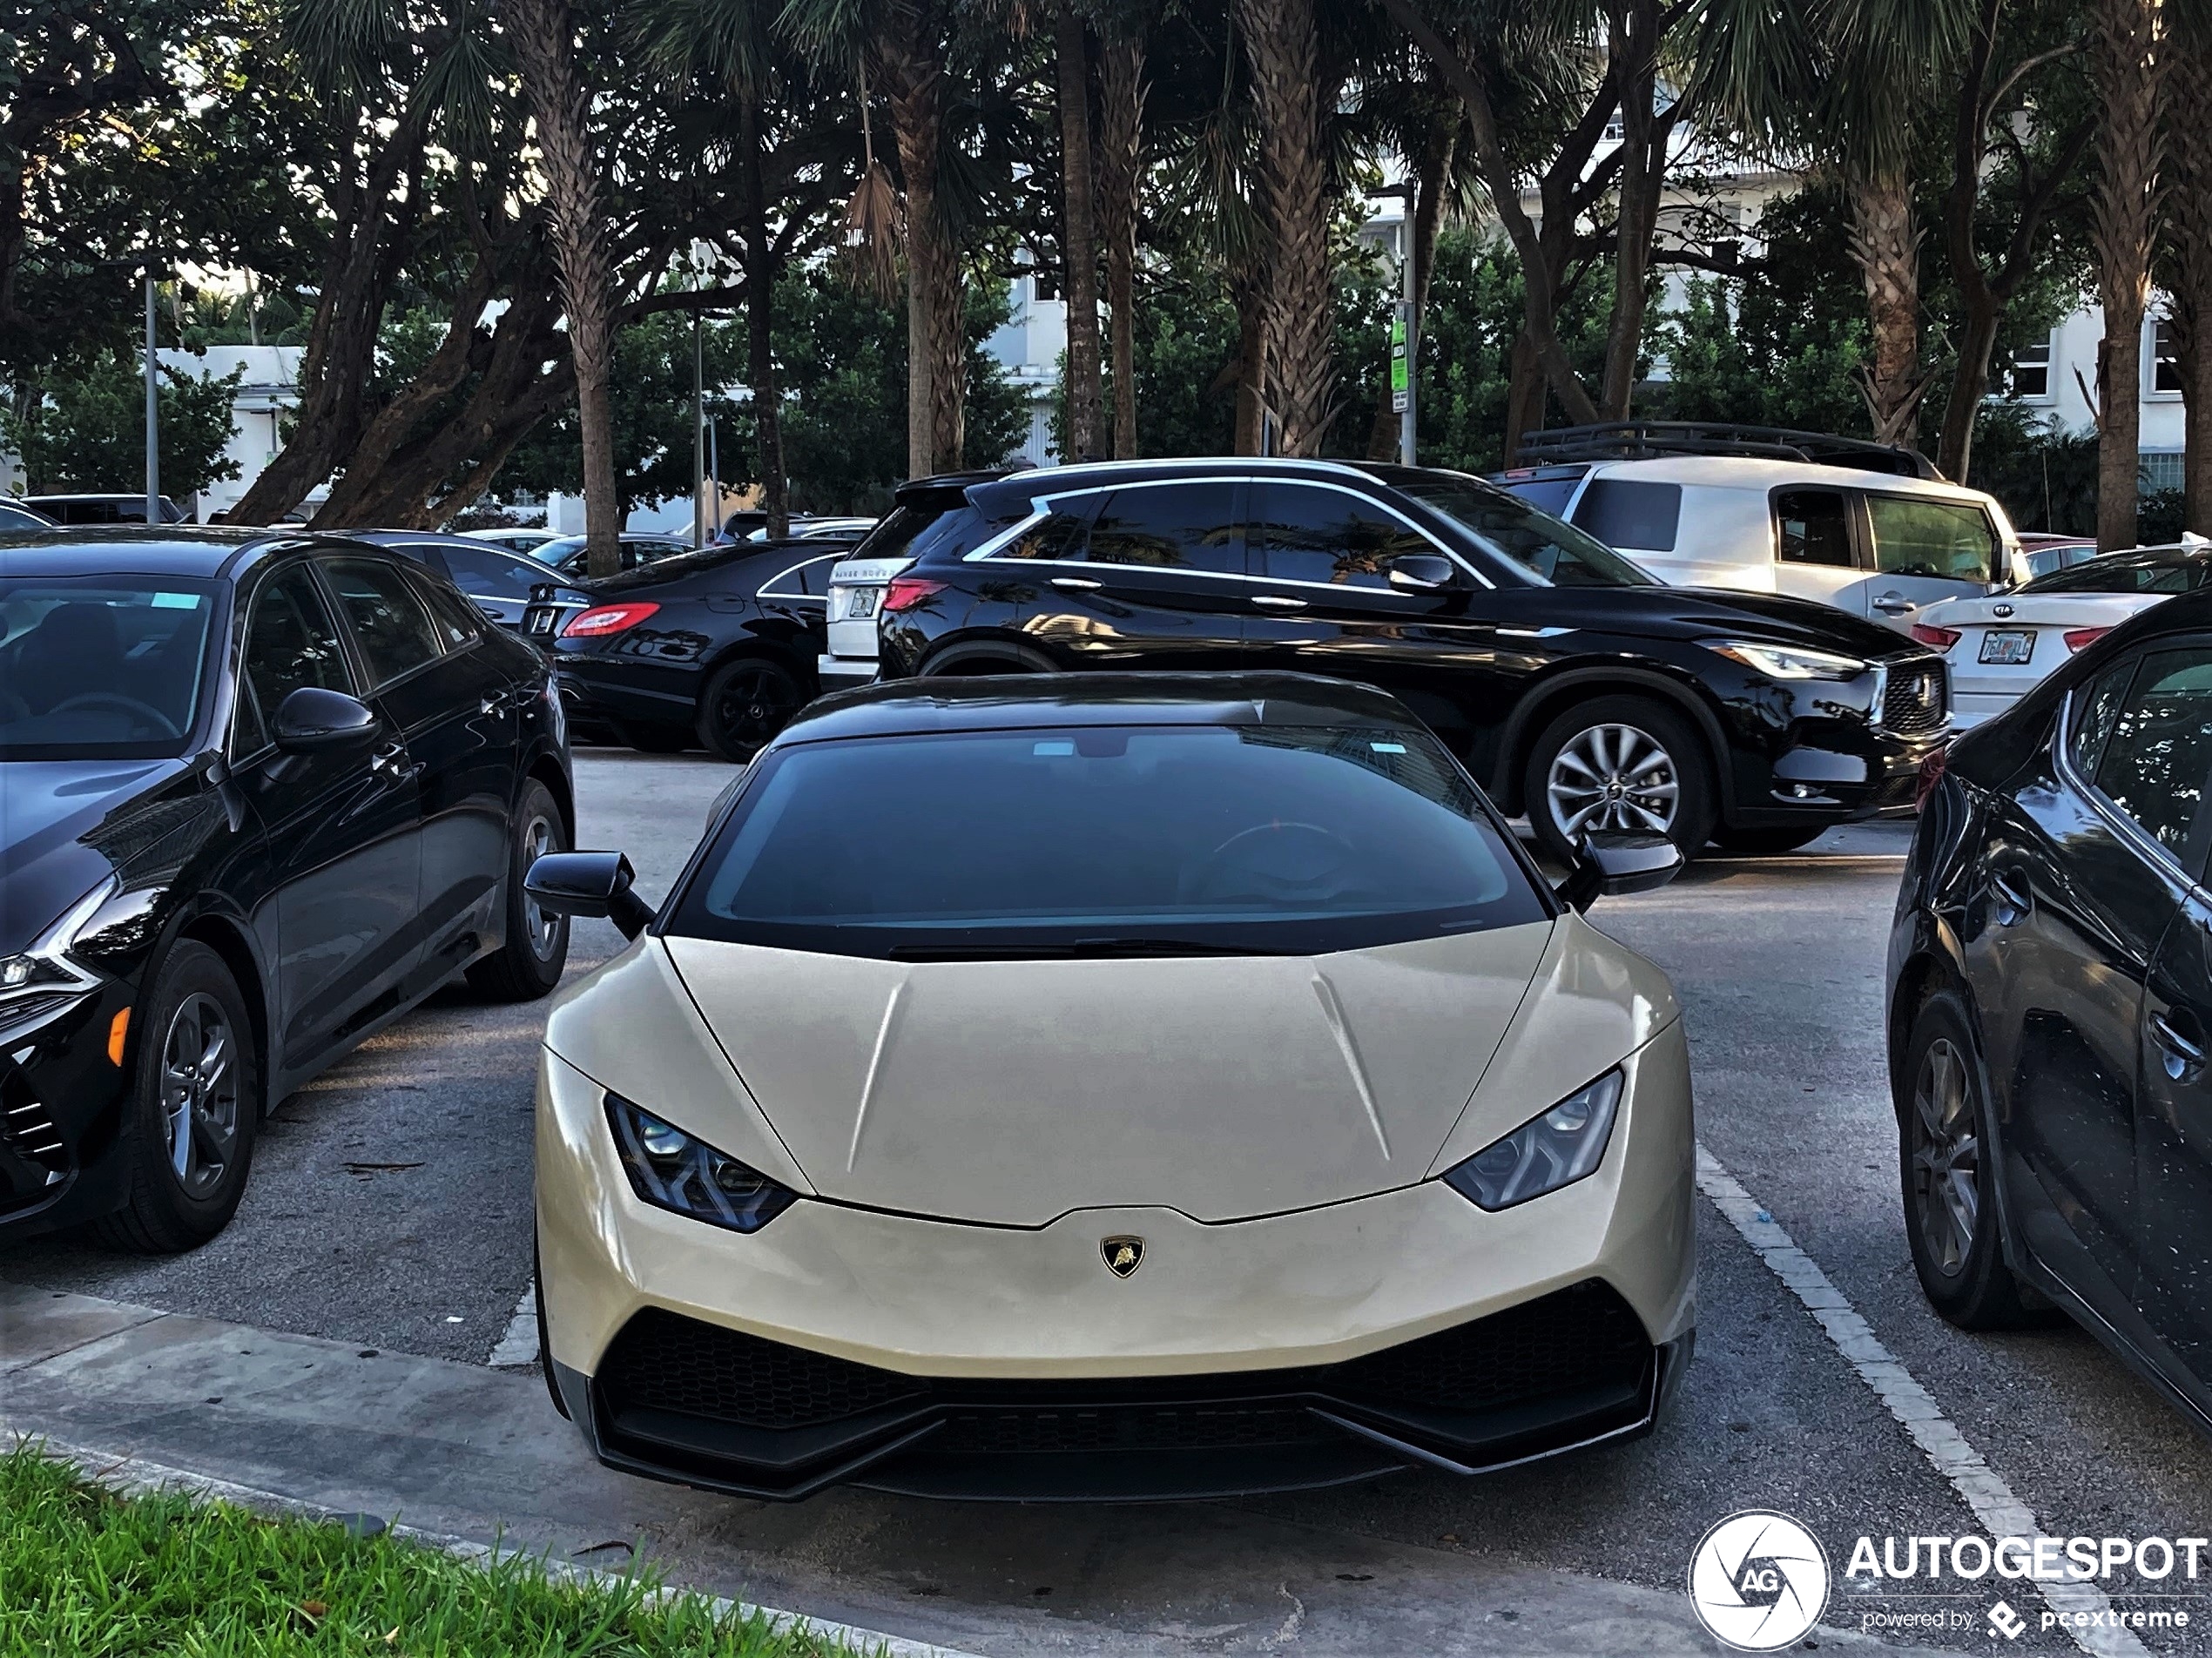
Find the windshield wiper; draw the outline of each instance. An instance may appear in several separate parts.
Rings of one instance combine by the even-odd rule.
[[[889,959],[911,961],[1008,960],[1049,959],[1108,959],[1125,957],[1212,957],[1299,955],[1307,952],[1148,936],[1101,936],[1067,941],[1007,942],[996,944],[903,944],[892,946],[887,953]]]

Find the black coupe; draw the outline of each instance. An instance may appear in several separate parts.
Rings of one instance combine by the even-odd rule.
[[[2212,1431],[2212,592],[2197,591],[2144,613],[2067,662],[2008,711],[1962,737],[1932,785],[1908,861],[1889,952],[1888,1038],[1907,1231],[1921,1286],[1939,1312],[1969,1330],[2019,1324],[2058,1304]]]
[[[698,744],[729,761],[746,760],[815,695],[830,571],[848,549],[846,543],[806,539],[719,545],[666,557],[618,576],[594,582],[541,585],[524,618],[524,635],[551,654],[563,698],[580,733],[606,732],[645,752],[674,752]]]
[[[164,528],[0,535],[0,1237],[94,1220],[111,1242],[145,1250],[185,1250],[220,1231],[239,1203],[260,1115],[347,1050],[460,973],[496,999],[536,999],[558,981],[567,954],[567,924],[528,898],[522,877],[536,855],[572,844],[573,805],[564,725],[548,669],[536,651],[491,626],[446,579],[365,543],[307,535]]]

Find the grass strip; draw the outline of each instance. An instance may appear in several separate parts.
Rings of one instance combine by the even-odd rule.
[[[336,1524],[278,1517],[171,1493],[118,1496],[30,1442],[0,1455],[0,1658],[122,1658],[125,1654],[179,1658],[287,1658],[287,1655],[365,1655],[376,1658],[857,1658],[851,1648],[691,1595],[665,1594],[646,1575],[568,1577],[529,1555],[510,1553],[479,1564],[388,1534],[358,1539]]]

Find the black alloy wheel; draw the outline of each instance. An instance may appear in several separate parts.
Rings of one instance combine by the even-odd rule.
[[[1548,722],[1532,745],[1524,774],[1523,798],[1528,820],[1544,846],[1561,860],[1571,860],[1581,836],[1595,832],[1663,833],[1691,857],[1705,844],[1716,815],[1715,790],[1703,739],[1685,718],[1656,702],[1635,696],[1606,696],[1572,706]]]
[[[727,664],[713,674],[701,698],[697,732],[701,742],[718,757],[732,763],[746,763],[788,723],[807,699],[796,677],[778,663],[762,657],[747,657]]]
[[[505,940],[500,949],[469,967],[467,979],[478,994],[496,1001],[525,1001],[542,998],[557,985],[565,967],[570,935],[570,919],[545,911],[525,890],[526,872],[540,855],[568,850],[568,833],[556,802],[546,784],[534,778],[526,781],[510,826],[510,865],[505,895]]]
[[[186,939],[168,952],[132,1017],[130,1045],[135,1053],[132,1093],[125,1106],[126,1196],[123,1208],[95,1224],[98,1237],[115,1246],[144,1253],[179,1253],[206,1243],[221,1231],[235,1212],[245,1189],[260,1110],[259,1068],[253,1027],[233,974],[213,948]]]
[[[1972,1331],[2013,1328],[2043,1321],[2004,1259],[1985,1082],[1964,1007],[1955,993],[1946,990],[1932,998],[1919,1010],[1894,1080],[1899,1118],[1901,1184],[1907,1237],[1918,1277],[1932,1306],[1951,1324]]]

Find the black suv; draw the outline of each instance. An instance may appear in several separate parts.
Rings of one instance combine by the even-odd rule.
[[[1948,733],[1948,687],[1942,659],[1903,635],[1814,603],[1774,595],[1666,588],[1593,538],[1485,482],[1458,473],[1381,465],[1240,458],[1076,466],[968,483],[912,542],[913,564],[886,589],[880,611],[880,677],[1116,669],[1312,672],[1372,684],[1398,696],[1462,754],[1505,811],[1523,812],[1555,853],[1592,829],[1662,831],[1689,852],[1712,839],[1739,852],[1784,852],[1841,820],[1912,809],[1919,769]]]

